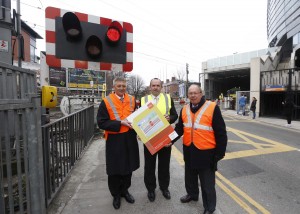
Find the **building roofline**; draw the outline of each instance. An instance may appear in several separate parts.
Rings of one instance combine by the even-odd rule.
[[[22,28],[26,31],[31,35],[37,39],[43,39],[43,37],[42,37],[28,25],[22,20],[21,21],[21,28]]]

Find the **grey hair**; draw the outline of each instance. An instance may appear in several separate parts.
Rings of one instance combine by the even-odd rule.
[[[115,86],[116,82],[125,82],[126,83],[127,82],[125,78],[123,77],[116,77],[113,81],[113,86]]]

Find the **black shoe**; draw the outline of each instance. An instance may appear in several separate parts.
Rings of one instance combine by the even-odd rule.
[[[133,204],[135,201],[134,197],[128,192],[125,192],[127,193],[120,195],[123,197],[124,197],[127,202]]]
[[[155,199],[155,192],[153,191],[148,191],[148,198],[150,202],[153,202]]]
[[[115,196],[113,199],[113,206],[115,209],[119,209],[120,208],[121,202],[120,196]]]
[[[163,190],[160,191],[162,191],[162,195],[167,199],[169,199],[167,200],[171,199],[170,191],[167,189]]]
[[[183,203],[187,203],[193,200],[194,201],[198,201],[198,198],[193,197],[188,194],[180,198],[180,201]]]
[[[214,211],[210,212],[212,211],[204,210],[204,213],[202,214],[214,214]]]

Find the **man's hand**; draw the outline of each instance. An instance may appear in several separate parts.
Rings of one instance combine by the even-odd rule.
[[[166,114],[164,115],[167,121],[170,122],[170,116]]]
[[[212,169],[215,171],[219,170],[218,169],[218,163],[222,158],[223,160],[224,156],[223,157],[219,156],[215,155],[217,156],[214,156],[213,161]]]
[[[168,147],[172,146],[172,143],[168,143],[170,144],[167,144],[163,147]]]
[[[126,119],[121,121],[121,125],[123,125],[129,127],[131,129],[132,129],[131,122],[130,122]]]

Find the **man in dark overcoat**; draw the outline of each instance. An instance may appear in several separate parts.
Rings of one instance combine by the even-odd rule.
[[[215,173],[218,161],[224,158],[228,139],[227,136],[226,126],[220,110],[215,102],[206,101],[203,96],[202,90],[198,85],[192,84],[188,90],[188,96],[190,103],[184,106],[181,110],[178,122],[175,127],[175,130],[179,135],[173,142],[179,139],[183,134],[183,150],[185,165],[185,186],[187,194],[179,199],[183,203],[187,203],[191,201],[198,201],[199,191],[198,178],[200,179],[200,183],[202,196],[202,200],[204,208],[204,214],[210,214],[214,213],[216,206]]]
[[[108,177],[108,186],[112,196],[113,196],[113,206],[115,209],[119,209],[121,204],[121,197],[124,197],[128,203],[134,203],[134,197],[127,191],[131,185],[132,172],[139,168],[140,164],[139,155],[139,151],[136,133],[132,128],[131,123],[125,119],[135,110],[135,98],[126,93],[126,79],[118,77],[113,80],[113,86],[114,92],[104,98],[100,104],[97,116],[97,120],[99,128],[105,130],[106,148],[106,170]]]

